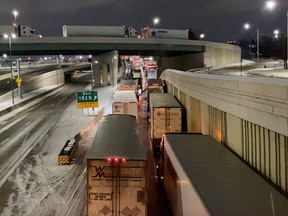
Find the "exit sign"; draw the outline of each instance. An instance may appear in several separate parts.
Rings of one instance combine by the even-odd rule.
[[[77,92],[77,96],[76,94],[77,100],[77,108],[83,108],[98,107],[98,96],[97,91],[85,91],[81,92]]]

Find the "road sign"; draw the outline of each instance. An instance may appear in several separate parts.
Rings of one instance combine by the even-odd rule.
[[[17,86],[20,87],[21,85],[22,80],[19,76],[16,80]]]
[[[83,108],[98,107],[98,96],[97,91],[86,91],[84,92],[77,92],[77,108]]]

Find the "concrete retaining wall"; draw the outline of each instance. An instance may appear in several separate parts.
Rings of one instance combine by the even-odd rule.
[[[203,74],[198,74],[167,69],[163,72],[161,78],[165,80],[168,85],[168,92],[174,95],[182,104],[187,112],[187,132],[199,132],[210,135],[228,147],[243,160],[262,175],[284,195],[288,195],[288,104],[288,80],[259,77],[248,77],[226,76]],[[182,99],[185,94],[185,100]]]

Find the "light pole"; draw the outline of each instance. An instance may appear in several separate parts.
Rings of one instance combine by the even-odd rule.
[[[117,60],[117,56],[114,56],[112,59],[111,76],[112,74],[111,78],[113,87],[114,89],[114,82],[117,81],[117,77],[115,77],[116,72],[114,72],[114,68],[117,67],[118,68],[117,64],[116,66],[117,62],[114,62]]]
[[[4,36],[3,34],[4,38],[8,38],[9,44],[9,51],[10,59],[11,75],[11,85],[12,101],[13,106],[14,104],[14,87],[13,72],[12,63],[13,65],[12,56],[12,51],[11,47],[12,43],[12,38],[16,38],[16,35],[14,34],[4,34]]]
[[[259,40],[260,42],[260,37],[259,37],[260,35],[258,27],[256,30],[256,41],[257,45],[256,43],[257,51],[256,50],[257,54],[256,52],[257,60],[258,64],[259,62],[259,57],[260,49],[260,45]],[[245,23],[244,25],[244,29],[249,30],[251,27],[249,23]]]
[[[15,20],[14,25],[16,28],[17,26],[17,24],[16,19],[18,15],[18,11],[14,10],[12,12],[14,16],[14,22]]]
[[[158,17],[155,17],[153,20],[153,24],[155,29],[155,27],[158,23],[159,25],[160,19]]]
[[[270,0],[266,2],[266,8],[270,9],[271,10],[275,8],[277,6],[281,8],[286,11],[286,57],[284,64],[284,69],[287,69],[288,67],[287,67],[288,51],[288,9],[284,7],[278,3],[274,0]]]
[[[94,88],[94,81],[93,66],[93,60],[92,55],[89,55],[88,58],[88,62],[90,63],[91,77],[91,89],[93,92]]]
[[[17,10],[13,10],[12,12],[14,16],[14,24],[13,22],[14,32],[17,33],[18,33],[17,22],[18,11]]]

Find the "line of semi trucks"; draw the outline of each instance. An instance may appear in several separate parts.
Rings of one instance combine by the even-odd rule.
[[[183,108],[173,95],[166,93],[162,80],[151,81],[147,88],[150,124],[150,138],[153,149],[158,152],[154,159],[158,161],[156,170],[159,184],[163,185],[173,216],[205,215],[240,216],[271,215],[284,216],[288,215],[288,200],[260,177],[223,145],[219,143],[210,136],[199,133],[191,133],[183,132],[182,125],[185,120],[182,116]],[[114,113],[103,117],[90,150],[87,155],[87,211],[89,216],[111,215],[115,216],[130,215],[147,216],[147,187],[148,183],[147,162],[147,157],[139,130],[137,118],[137,106],[135,107],[135,89],[136,84],[130,84],[122,83],[115,93],[114,103]],[[119,102],[128,107],[119,109]],[[121,92],[121,97],[117,96],[117,91]],[[134,111],[128,111],[131,107]],[[126,93],[130,96],[125,97]]]
[[[197,33],[190,29],[185,30],[171,29],[162,29],[152,28],[146,27],[141,29],[140,34],[136,29],[132,27],[126,26],[82,26],[64,25],[62,28],[63,37],[109,37],[144,38],[154,38],[173,39],[196,40],[200,39],[199,33]],[[34,29],[26,25],[20,25],[16,26],[10,25],[0,25],[0,37],[5,34],[14,34],[18,37],[29,37],[40,36],[36,34]]]
[[[79,26],[65,25],[62,27],[63,33],[63,37],[112,37],[147,38],[157,38],[176,39],[195,40],[199,39],[199,35],[198,35],[193,31],[189,29],[185,30],[169,29],[164,29],[150,28],[148,27],[142,28],[140,34],[136,29],[132,27],[126,26]]]

